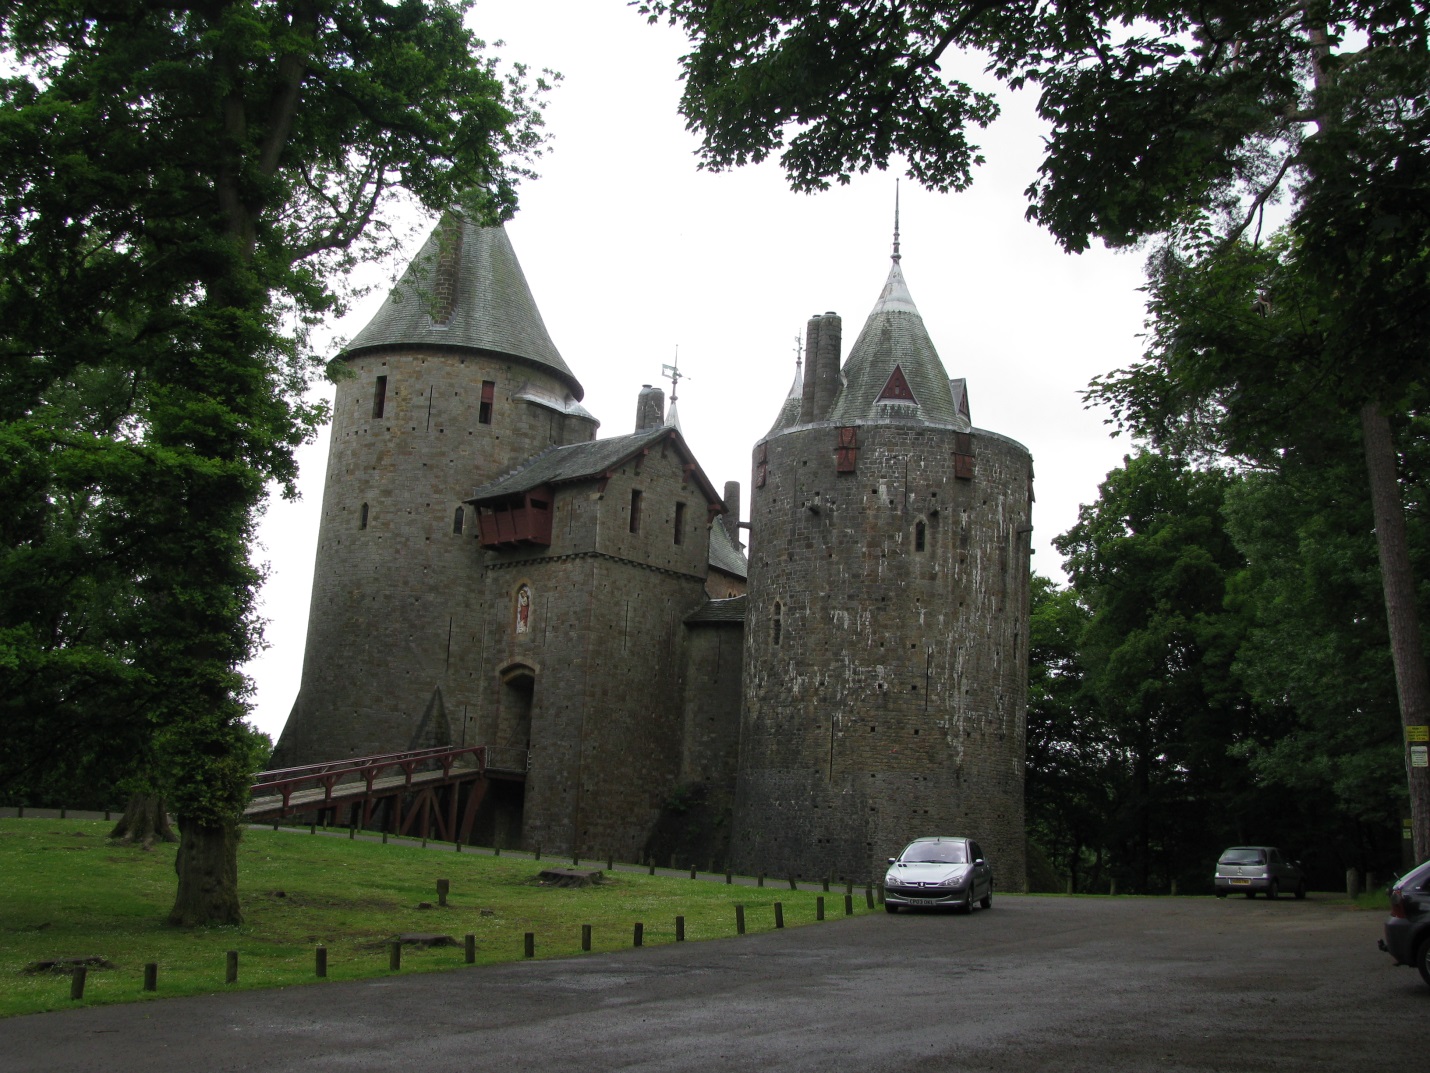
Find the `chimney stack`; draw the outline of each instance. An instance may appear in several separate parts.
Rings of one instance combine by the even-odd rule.
[[[842,336],[842,320],[835,312],[813,316],[808,322],[805,347],[805,364],[799,423],[805,424],[826,419],[838,394]]]
[[[647,384],[642,386],[638,399],[635,431],[639,432],[664,426],[665,420],[664,394],[662,389]]]
[[[727,513],[721,518],[734,545],[738,548],[742,546],[739,535],[739,530],[741,506],[741,486],[739,481],[727,481],[724,486],[723,502]]]

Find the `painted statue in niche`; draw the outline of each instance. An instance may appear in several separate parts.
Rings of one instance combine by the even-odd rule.
[[[528,633],[529,627],[531,597],[529,587],[524,584],[518,588],[516,598],[515,631],[518,635]]]

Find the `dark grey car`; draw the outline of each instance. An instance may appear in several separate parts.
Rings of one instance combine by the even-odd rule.
[[[897,858],[890,858],[885,880],[885,906],[888,913],[895,913],[901,907],[948,907],[971,913],[975,900],[986,910],[992,905],[993,872],[978,843],[969,838],[946,836],[931,836],[917,839],[906,846]]]
[[[1215,892],[1218,897],[1225,897],[1228,893],[1239,892],[1250,898],[1259,892],[1274,900],[1283,892],[1292,892],[1298,900],[1306,896],[1305,879],[1299,864],[1286,858],[1277,847],[1266,846],[1241,846],[1227,849],[1218,860],[1214,876]]]
[[[1397,965],[1415,965],[1426,985],[1430,985],[1430,861],[1426,861],[1394,883],[1390,891],[1391,913],[1384,926],[1384,937],[1379,944],[1381,949],[1390,954]]]

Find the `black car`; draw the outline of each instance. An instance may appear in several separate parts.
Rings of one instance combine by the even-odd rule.
[[[1397,965],[1415,965],[1426,985],[1430,985],[1430,859],[1398,880],[1390,889],[1390,916],[1385,922],[1384,937],[1379,943],[1380,948],[1390,954]]]

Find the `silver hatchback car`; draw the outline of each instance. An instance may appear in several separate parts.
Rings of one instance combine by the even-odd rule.
[[[1249,899],[1259,892],[1274,900],[1283,891],[1292,892],[1298,900],[1306,897],[1305,879],[1299,864],[1286,858],[1278,848],[1266,846],[1242,846],[1226,849],[1218,860],[1214,876],[1215,892],[1219,898],[1234,892],[1243,893]]]
[[[969,914],[976,900],[983,909],[992,907],[993,871],[976,841],[964,837],[931,836],[917,839],[907,845],[897,858],[890,858],[884,885],[884,897],[886,912],[895,913],[901,907],[949,907]]]

